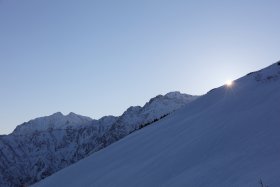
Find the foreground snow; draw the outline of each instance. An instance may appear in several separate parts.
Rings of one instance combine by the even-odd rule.
[[[117,186],[126,187],[151,187],[155,186],[166,187],[175,186],[206,187],[223,187],[238,186],[257,187],[260,178],[270,187],[280,185],[280,98],[280,64],[275,64],[263,70],[250,74],[236,81],[231,88],[224,86],[213,90],[176,112],[156,123],[132,134],[85,159],[57,173],[34,185],[34,187],[60,187],[64,186],[71,187],[113,187]]]

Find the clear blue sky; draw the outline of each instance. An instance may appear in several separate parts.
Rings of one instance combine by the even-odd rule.
[[[66,114],[72,111],[76,113],[96,118],[106,115],[119,115],[128,107],[132,105],[143,105],[149,98],[175,90],[191,94],[203,94],[214,87],[220,86],[228,79],[235,79],[249,72],[265,67],[280,59],[280,10],[280,0],[262,0],[206,1],[194,0],[140,0],[136,1],[128,0],[107,1],[95,0],[0,0],[0,134],[9,133],[18,125],[33,118],[50,114],[60,111]]]

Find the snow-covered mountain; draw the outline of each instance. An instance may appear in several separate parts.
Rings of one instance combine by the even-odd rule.
[[[20,135],[26,135],[31,133],[31,134],[35,131],[39,132],[44,131],[46,131],[52,129],[56,129],[75,128],[90,125],[93,123],[97,123],[97,120],[92,120],[91,118],[79,115],[76,114],[72,112],[65,116],[60,112],[57,112],[50,116],[37,118],[21,125],[17,126],[13,133],[13,134]]]
[[[0,187],[17,187],[32,184],[76,162],[122,138],[134,131],[147,125],[174,111],[197,98],[197,96],[191,96],[186,94],[182,94],[178,92],[173,92],[162,96],[158,96],[152,99],[142,107],[131,107],[119,117],[110,116],[106,116],[98,120],[94,120],[90,118],[72,113],[65,115],[59,112],[47,117],[41,117],[19,125],[12,134],[0,136]]]
[[[151,187],[155,186],[166,187],[180,187],[184,186],[199,187],[253,187],[260,186],[259,180],[270,187],[280,186],[280,79],[280,61],[262,70],[251,73],[235,81],[232,86],[222,86],[211,91],[161,120],[147,127],[129,135],[119,141],[39,182],[33,187],[59,187],[63,186],[72,187],[84,186],[91,187],[113,187],[117,186],[128,187]],[[140,108],[131,108],[125,116],[130,116],[129,111],[140,111]],[[126,131],[130,129],[122,128]]]

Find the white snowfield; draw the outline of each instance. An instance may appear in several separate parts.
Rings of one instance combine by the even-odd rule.
[[[34,187],[163,187],[259,187],[259,180],[270,187],[280,187],[280,63],[276,63],[260,71],[249,74],[235,81],[232,87],[223,86],[212,90],[184,107],[163,119],[126,137],[102,150],[66,168],[34,185]]]

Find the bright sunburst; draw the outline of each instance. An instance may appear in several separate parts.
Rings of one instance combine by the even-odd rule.
[[[233,85],[233,81],[232,80],[228,80],[227,79],[226,84],[227,87],[231,87]]]

